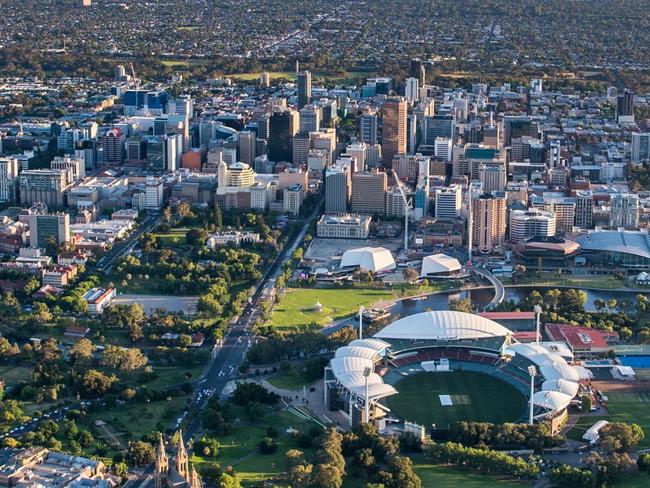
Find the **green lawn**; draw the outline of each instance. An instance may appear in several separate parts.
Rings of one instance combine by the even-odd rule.
[[[641,426],[647,436],[639,444],[639,449],[646,449],[650,448],[650,391],[646,392],[604,392],[608,399],[607,406],[610,416],[585,416],[581,417],[575,427],[569,431],[567,435],[570,439],[581,440],[582,434],[598,420],[607,420],[613,422],[635,423]]]
[[[335,320],[344,318],[357,312],[360,305],[369,306],[380,301],[395,297],[395,291],[380,289],[309,289],[289,288],[281,299],[280,303],[275,306],[271,319],[271,325],[277,329],[286,330],[295,330],[306,327],[313,323],[320,325],[325,325]],[[315,303],[319,301],[323,308],[319,311],[314,310]]]
[[[300,390],[304,387],[308,387],[312,382],[305,379],[301,371],[295,368],[293,368],[286,372],[282,372],[268,378],[269,383],[279,389],[296,390]]]
[[[504,284],[529,285],[534,285],[542,287],[551,286],[570,286],[580,288],[591,288],[614,289],[626,286],[625,281],[617,279],[610,275],[581,275],[577,276],[569,275],[564,275],[558,276],[556,275],[543,273],[538,276],[537,273],[531,273],[513,280],[507,277],[501,280]]]
[[[406,377],[396,385],[400,394],[387,398],[387,405],[397,417],[424,425],[427,429],[433,422],[440,428],[445,428],[457,421],[464,420],[498,423],[518,421],[526,409],[526,399],[510,384],[485,374],[462,371],[445,373],[419,373]],[[443,406],[439,395],[451,395],[452,406]]]
[[[233,433],[227,436],[217,436],[221,446],[219,454],[216,458],[205,458],[194,454],[191,461],[198,466],[202,464],[212,462],[219,463],[222,467],[233,466],[244,486],[249,486],[272,477],[285,469],[285,453],[291,449],[298,449],[296,442],[286,431],[289,427],[304,432],[315,424],[293,415],[287,411],[279,411],[271,413],[257,423],[253,423],[248,420],[242,409],[241,422],[235,429]],[[269,455],[260,454],[257,448],[259,441],[266,436],[266,430],[269,425],[275,426],[279,433],[277,453]],[[303,450],[307,458],[315,452],[315,448]]]
[[[638,477],[626,482],[616,483],[616,488],[647,488],[650,484],[650,474],[645,473],[641,473]]]
[[[16,385],[23,381],[30,382],[33,370],[31,367],[15,366],[0,366],[0,379],[4,380],[5,384],[6,385],[11,387]]]
[[[171,229],[168,233],[156,233],[155,236],[158,241],[164,246],[169,247],[173,247],[183,245],[185,244],[185,235],[189,229],[185,228],[179,228],[175,229]]]

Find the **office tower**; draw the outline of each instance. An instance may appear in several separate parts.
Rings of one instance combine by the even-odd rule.
[[[401,154],[394,157],[392,163],[392,168],[402,182],[409,182],[414,183],[423,179],[420,176],[424,177],[429,175],[430,158],[421,154],[409,155]]]
[[[152,210],[156,210],[161,208],[163,203],[163,182],[162,178],[158,178],[150,175],[146,177],[145,184],[145,192],[146,208]]]
[[[300,211],[300,208],[304,199],[305,195],[304,187],[300,184],[294,184],[283,189],[283,208],[284,212],[294,215],[298,215]]]
[[[380,144],[376,144],[374,145],[368,145],[366,156],[366,166],[371,167],[378,166],[382,160],[382,153]]]
[[[430,194],[429,178],[427,175],[416,187],[415,194],[413,215],[416,221],[421,219],[429,214],[430,201],[429,192]]]
[[[501,192],[505,190],[506,182],[506,168],[505,164],[500,164],[481,164],[479,167],[479,180],[483,185],[483,190],[488,193]]]
[[[299,116],[297,111],[291,110],[284,110],[274,112],[269,119],[268,155],[270,160],[276,162],[284,161],[291,162],[292,160],[291,140],[298,131],[299,125]]]
[[[328,164],[331,164],[336,152],[336,130],[332,128],[327,128],[317,132],[313,132],[309,134],[311,142],[311,148],[315,150],[323,150],[327,152],[328,158]]]
[[[238,147],[239,151],[239,161],[240,161],[249,165],[253,165],[255,161],[256,155],[256,146],[257,140],[255,132],[246,130],[240,132],[239,135]]]
[[[441,220],[454,220],[460,216],[460,214],[462,203],[462,189],[460,185],[455,184],[448,187],[440,187],[435,189],[434,198],[434,206],[435,204],[434,214],[435,218]]]
[[[193,118],[193,99],[188,95],[181,95],[175,99],[169,102],[170,113],[180,115],[184,117],[187,122]],[[147,98],[150,103],[149,94]],[[149,107],[151,110],[151,104],[149,103]]]
[[[352,175],[352,192],[351,207],[354,212],[369,214],[385,214],[385,202],[387,187],[387,176],[385,172],[379,172],[376,168],[369,172],[359,172]]]
[[[50,169],[55,170],[64,170],[68,171],[72,182],[81,179],[85,177],[85,167],[82,160],[78,158],[64,157],[60,157],[56,156],[51,162],[50,165]]]
[[[410,73],[409,73],[411,77],[417,79],[420,86],[424,86],[426,82],[426,73],[425,69],[424,64],[421,60],[416,58],[411,60],[410,67]]]
[[[367,144],[371,146],[378,144],[377,127],[378,124],[377,115],[373,113],[363,113],[359,119],[359,123],[360,141]]]
[[[531,117],[523,116],[506,116],[504,120],[504,143],[507,147],[511,146],[513,139],[520,138],[526,136],[537,139],[539,135],[538,127]]]
[[[507,204],[509,206],[515,203],[520,203],[527,207],[528,201],[528,180],[520,181],[507,182],[506,187]]]
[[[511,244],[522,244],[528,239],[532,237],[550,237],[555,235],[556,231],[556,217],[553,212],[536,209],[530,209],[526,210],[510,210],[510,223],[509,225],[510,239]]]
[[[392,187],[387,189],[385,196],[385,213],[386,217],[391,218],[400,217],[404,217],[406,210],[405,203],[399,188],[395,187]]]
[[[419,97],[419,83],[417,78],[407,78],[405,86],[405,98],[410,101],[416,101]]]
[[[330,128],[334,128],[334,124],[338,116],[337,100],[332,99],[320,99],[319,106],[321,113],[322,127]]]
[[[15,202],[18,178],[18,159],[10,157],[6,157],[4,158],[0,158],[0,203]]]
[[[357,171],[366,171],[366,161],[367,145],[362,142],[348,145],[345,152],[355,158]]]
[[[538,209],[551,211],[555,213],[556,217],[556,233],[559,235],[571,235],[573,230],[573,226],[575,222],[576,202],[576,198],[565,197],[561,192],[545,192],[541,195],[532,195],[530,200],[533,207]]]
[[[126,78],[126,70],[124,66],[123,65],[119,65],[115,67],[114,73],[114,77],[116,81],[124,81]]]
[[[312,132],[319,131],[321,126],[321,113],[322,109],[317,106],[310,105],[303,107],[300,111],[300,118],[299,116],[300,130],[302,132]]]
[[[530,86],[530,90],[531,94],[540,95],[543,91],[543,80],[541,79],[531,79]]]
[[[388,99],[384,104],[383,109],[382,145],[383,159],[384,164],[389,167],[395,154],[407,153],[407,104],[405,100],[401,98]]]
[[[407,117],[407,150],[408,154],[413,155],[416,151],[419,145],[420,133],[418,121],[417,117],[415,113],[410,113]]]
[[[292,138],[292,161],[295,166],[307,163],[308,154],[311,149],[311,140],[310,136],[308,132],[300,132]]]
[[[593,213],[594,207],[593,192],[586,190],[578,190],[576,193],[576,198],[575,225],[582,229],[589,229],[593,227]]]
[[[500,125],[492,125],[490,126],[485,126],[483,129],[483,145],[487,147],[498,148],[500,147]]]
[[[145,110],[154,115],[161,115],[167,113],[169,108],[170,103],[169,94],[165,91],[160,90],[158,91],[151,91],[146,93],[145,102]],[[173,113],[179,113],[175,109]],[[174,104],[172,108],[177,109]]]
[[[31,205],[38,202],[42,202],[49,206],[61,206],[65,205],[65,194],[72,183],[72,176],[70,170],[35,169],[23,171],[19,174],[19,180],[20,200],[23,205]]]
[[[463,97],[458,97],[453,100],[453,107],[455,114],[455,120],[461,123],[466,122],[469,114],[468,106],[468,99]]]
[[[634,108],[634,93],[629,90],[625,90],[624,94],[617,98],[617,121],[619,124],[624,123],[634,123],[635,119]]]
[[[310,71],[304,71],[297,74],[297,105],[300,110],[302,108],[310,103],[312,94],[311,75]]]
[[[452,157],[452,153],[453,143],[452,139],[445,137],[437,137],[434,141],[434,154],[436,158],[440,158],[446,161],[450,161]]]
[[[264,88],[268,88],[270,85],[270,76],[269,72],[266,72],[266,71],[261,73],[260,77],[259,82],[260,87]]]
[[[350,172],[348,166],[332,166],[326,170],[325,177],[325,211],[332,213],[341,213],[347,211],[350,195]]]
[[[564,165],[561,157],[561,141],[558,139],[552,139],[549,141],[548,160],[548,164],[549,168],[554,168]],[[522,161],[524,159],[519,159]],[[530,159],[530,156],[527,158]],[[514,146],[513,149],[514,152]]]
[[[119,128],[113,128],[107,132],[102,141],[104,160],[105,163],[112,164],[121,164],[124,160],[124,152],[126,137]]]
[[[503,246],[505,240],[506,226],[506,199],[504,194],[494,194],[484,193],[471,199],[472,213],[472,245],[481,253],[491,253]]]
[[[631,143],[631,161],[634,163],[639,163],[650,159],[650,133],[633,133]]]
[[[434,146],[436,138],[441,137],[450,139],[453,141],[455,137],[455,123],[453,115],[435,115],[424,118],[423,126],[422,143],[425,145]]]
[[[610,227],[613,228],[637,229],[639,225],[639,197],[635,194],[616,194],[611,197],[611,204]]]
[[[52,240],[59,246],[69,241],[70,239],[69,214],[65,213],[59,213],[55,214],[32,214],[28,216],[28,220],[30,235],[30,248],[45,248],[49,241]]]
[[[146,101],[147,93],[143,91],[137,90],[128,90],[123,93],[124,113],[126,115],[131,115],[135,114],[138,110],[142,110],[144,108]]]

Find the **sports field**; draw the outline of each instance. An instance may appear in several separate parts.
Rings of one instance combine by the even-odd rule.
[[[500,380],[481,373],[461,371],[434,373],[419,373],[406,377],[395,385],[399,393],[387,399],[387,404],[395,416],[429,427],[434,422],[438,428],[446,428],[457,421],[464,420],[500,423],[517,421],[526,411],[527,400],[516,388]]]

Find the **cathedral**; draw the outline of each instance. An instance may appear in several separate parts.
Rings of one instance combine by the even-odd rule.
[[[192,465],[190,470],[188,455],[183,442],[182,432],[179,432],[179,438],[175,450],[173,459],[169,458],[166,452],[162,434],[160,437],[160,441],[155,454],[155,488],[203,488],[198,474]]]

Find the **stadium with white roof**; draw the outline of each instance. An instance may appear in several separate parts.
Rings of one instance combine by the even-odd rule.
[[[347,346],[339,348],[325,370],[325,404],[333,411],[338,410],[345,416],[351,427],[367,420],[374,422],[381,427],[390,411],[382,400],[399,393],[397,388],[400,378],[400,369],[408,368],[426,372],[462,370],[489,374],[515,386],[526,398],[530,397],[530,385],[529,366],[536,366],[536,391],[533,396],[534,416],[536,421],[549,420],[559,427],[566,415],[567,408],[580,391],[580,382],[589,378],[589,373],[583,367],[570,365],[566,360],[572,360],[571,351],[557,343],[524,344],[515,342],[510,330],[495,322],[477,315],[454,311],[429,311],[405,317],[390,324],[368,339],[354,340]]]

